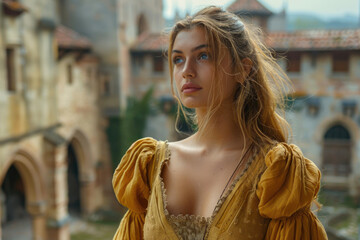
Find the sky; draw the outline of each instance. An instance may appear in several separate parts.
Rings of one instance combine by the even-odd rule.
[[[348,15],[359,16],[359,4],[360,0],[259,0],[262,4],[275,13],[281,11],[287,4],[287,9],[288,13],[300,12],[303,13],[310,13],[322,18],[331,18],[342,17]],[[170,18],[174,15],[175,9],[178,9],[181,15],[185,15],[186,12],[194,13],[198,10],[205,6],[211,5],[222,6],[226,7],[237,0],[164,0],[164,18]]]

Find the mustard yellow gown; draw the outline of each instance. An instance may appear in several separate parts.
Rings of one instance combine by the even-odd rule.
[[[320,172],[313,162],[305,158],[297,146],[284,143],[279,143],[274,146],[268,147],[265,154],[260,151],[254,156],[245,173],[235,181],[226,195],[217,206],[211,218],[205,220],[204,230],[205,234],[201,239],[226,239],[256,240],[260,239],[275,240],[322,240],[327,238],[324,228],[320,222],[310,209],[310,205],[316,197],[320,186]],[[118,201],[129,209],[123,218],[115,234],[113,240],[129,239],[133,240],[142,239],[148,240],[152,239],[161,240],[183,239],[166,208],[166,199],[161,174],[161,170],[164,163],[169,160],[169,152],[167,148],[167,143],[150,138],[145,138],[137,141],[129,148],[115,171],[113,178],[113,187]]]

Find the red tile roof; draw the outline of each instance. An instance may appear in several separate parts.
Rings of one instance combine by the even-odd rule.
[[[228,11],[236,13],[246,13],[255,14],[270,15],[273,13],[259,2],[260,1],[254,0],[237,0],[231,4],[227,9]]]
[[[168,38],[165,34],[155,33],[150,34],[148,33],[144,33],[139,36],[139,37],[133,45],[132,44],[131,50],[134,51],[158,51],[167,50]]]
[[[18,2],[11,0],[2,0],[2,6],[5,14],[7,14],[11,16],[17,16],[26,11],[28,11],[28,10],[25,6]]]
[[[278,51],[284,50],[303,51],[333,50],[349,50],[353,49],[360,50],[360,29],[350,29],[346,30],[310,30],[291,32],[270,32],[266,39],[266,45]],[[131,48],[134,51],[162,51],[167,48],[168,40],[166,36],[162,34],[147,34],[145,35],[141,35]]]
[[[350,29],[346,30],[311,30],[292,32],[270,32],[267,39],[267,45],[277,50],[313,50],[325,50],[356,49],[360,50],[360,29]]]
[[[81,36],[80,34],[76,32],[71,29],[61,25],[59,25],[56,29],[55,35],[58,45],[59,48],[68,49],[90,49],[92,45],[90,41],[85,37]]]

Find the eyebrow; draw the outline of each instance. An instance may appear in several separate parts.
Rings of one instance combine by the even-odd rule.
[[[207,48],[208,46],[208,44],[202,44],[198,46],[197,46],[192,49],[191,48],[191,52],[193,52],[203,48]],[[182,53],[182,51],[174,49],[174,50],[171,51],[174,53]]]

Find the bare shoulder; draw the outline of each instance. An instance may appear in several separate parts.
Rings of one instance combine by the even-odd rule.
[[[168,143],[169,149],[172,154],[184,154],[189,153],[195,150],[195,143],[192,136],[191,136],[184,139],[178,141],[170,142]]]

